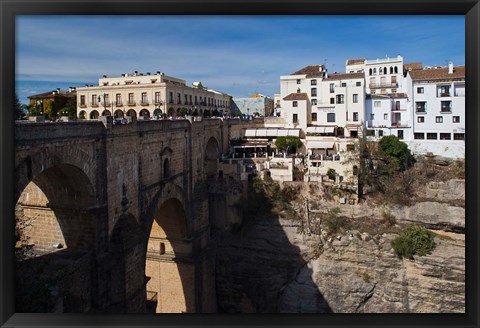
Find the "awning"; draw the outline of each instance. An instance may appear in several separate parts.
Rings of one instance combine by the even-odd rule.
[[[333,149],[334,145],[334,142],[324,141],[307,141],[307,148],[310,149]]]
[[[255,137],[256,133],[256,130],[254,129],[246,129],[245,133],[245,137]]]
[[[273,137],[271,138],[282,136],[295,136],[299,137],[300,135],[300,130],[298,129],[289,129],[269,128],[262,128],[258,129],[246,129],[245,132],[244,136],[248,138],[261,137]]]
[[[320,134],[329,133],[334,133],[334,131],[335,127],[325,126],[310,126],[309,128],[308,126],[306,132],[309,133],[316,133]]]

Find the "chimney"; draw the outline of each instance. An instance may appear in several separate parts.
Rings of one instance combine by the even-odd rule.
[[[103,78],[107,78],[107,75],[103,75]]]
[[[453,63],[454,62],[450,61],[448,63],[448,74],[453,74]]]

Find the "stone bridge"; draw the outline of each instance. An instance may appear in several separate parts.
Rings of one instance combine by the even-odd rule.
[[[57,310],[68,312],[98,311],[106,312],[215,312],[214,249],[211,245],[208,192],[206,186],[206,177],[217,174],[218,159],[228,151],[232,130],[240,125],[240,120],[207,119],[196,123],[188,120],[168,121],[134,121],[125,125],[112,125],[111,117],[102,117],[96,122],[34,123],[16,124],[15,132],[16,216],[27,222],[24,233],[35,246],[35,252],[43,255],[30,260],[29,273],[34,280],[44,275],[55,281],[58,298]]]

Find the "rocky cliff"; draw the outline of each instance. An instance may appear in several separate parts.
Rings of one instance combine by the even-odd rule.
[[[306,221],[287,218],[266,218],[245,222],[240,232],[224,234],[217,242],[217,295],[220,312],[265,312],[316,313],[339,312],[345,313],[360,312],[379,313],[390,312],[409,313],[453,313],[465,311],[465,241],[464,180],[454,180],[440,183],[430,183],[426,185],[418,202],[410,206],[374,207],[364,204],[339,206],[340,214],[350,219],[351,229],[329,236],[323,230],[316,234],[311,229],[305,229]],[[435,232],[436,247],[432,254],[410,260],[397,258],[391,246],[391,241],[397,236],[403,225],[412,222],[417,222]],[[384,223],[382,215],[386,210],[396,218],[396,223],[389,227],[382,228]],[[320,211],[336,204],[320,201]],[[315,215],[311,215],[310,225],[315,223]],[[299,203],[298,211],[303,212]]]

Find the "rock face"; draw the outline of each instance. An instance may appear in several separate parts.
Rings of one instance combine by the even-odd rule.
[[[418,222],[436,231],[435,241],[437,245],[432,254],[410,260],[397,258],[391,246],[391,241],[398,235],[394,232],[373,235],[355,230],[337,237],[321,246],[320,237],[315,235],[310,236],[300,233],[302,222],[279,219],[265,219],[245,224],[238,234],[225,235],[218,241],[217,280],[217,296],[220,312],[228,312],[347,313],[465,313],[465,267],[464,208],[431,201],[392,210],[399,223]],[[380,210],[364,211],[360,206],[347,208],[350,214],[379,216]],[[449,188],[454,181],[430,189]]]

